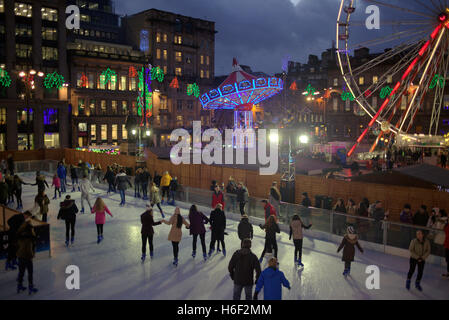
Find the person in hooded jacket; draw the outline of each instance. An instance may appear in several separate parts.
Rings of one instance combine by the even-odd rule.
[[[16,197],[17,203],[17,210],[21,209],[23,208],[22,197],[21,199],[22,191],[22,185],[27,185],[18,175],[14,175],[13,184],[13,192]]]
[[[239,182],[237,186],[236,193],[236,199],[238,203],[239,201],[239,206],[241,215],[244,215],[245,213],[245,206],[249,199],[249,194],[248,190],[243,184],[243,182]]]
[[[413,217],[413,224],[415,225],[422,226],[426,226],[428,222],[429,218],[429,216],[427,212],[427,208],[425,205],[421,205],[421,206],[418,210]]]
[[[262,288],[264,289],[264,300],[282,300],[282,286],[283,286],[290,290],[291,289],[289,281],[286,278],[283,272],[278,269],[278,263],[276,258],[271,258],[268,263],[268,267],[262,272],[258,279],[256,283],[256,287],[254,295],[254,300],[258,300],[258,295]]]
[[[168,240],[172,243],[174,259],[173,264],[175,266],[179,265],[178,264],[179,244],[182,238],[182,225],[184,224],[187,229],[191,227],[189,224],[181,215],[179,207],[176,207],[173,214],[169,220],[170,221],[162,220],[163,224],[171,225],[170,231],[168,235]]]
[[[151,204],[146,204],[146,210],[140,217],[142,226],[141,230],[142,244],[142,255],[141,260],[144,261],[146,257],[146,244],[148,241],[150,253],[150,258],[153,258],[154,253],[153,242],[153,237],[154,233],[153,226],[160,225],[163,221],[154,222],[153,211]]]
[[[265,230],[265,243],[263,251],[259,260],[261,264],[262,262],[266,252],[272,252],[273,249],[274,251],[274,257],[277,258],[278,248],[276,238],[276,233],[280,233],[280,229],[278,224],[277,224],[275,216],[271,215],[267,220],[266,224],[264,225],[259,225],[261,229]]]
[[[116,192],[115,183],[115,181],[116,177],[111,167],[109,165],[103,178],[103,182],[105,180],[108,184],[108,189],[107,194],[111,193],[112,192]]]
[[[281,198],[281,194],[278,188],[277,187],[277,181],[273,181],[269,193],[269,203],[275,208],[276,212],[280,213],[280,206]]]
[[[217,204],[221,204],[223,211],[225,207],[224,196],[223,192],[221,191],[219,186],[215,184],[214,189],[212,195],[212,201],[211,208],[216,208]]]
[[[253,295],[252,291],[255,280],[257,281],[261,273],[261,267],[256,255],[251,250],[251,239],[244,239],[241,244],[241,249],[236,251],[233,255],[228,265],[228,269],[230,276],[234,283],[233,300],[241,300],[241,293],[244,288],[245,294],[246,300],[252,300]],[[256,277],[254,279],[254,272],[256,273]]]
[[[294,258],[295,264],[296,264],[303,267],[302,258],[303,233],[302,229],[309,229],[312,225],[311,223],[309,226],[305,226],[299,216],[300,215],[294,215],[290,224],[290,230],[289,239],[290,241],[293,235],[293,241],[295,248],[294,254]]]
[[[178,188],[179,185],[177,177],[175,175],[171,181],[169,187],[169,191],[168,204],[175,206],[175,201],[176,195]],[[170,200],[171,198],[171,202]]]
[[[245,213],[242,217],[241,215],[241,221],[239,222],[238,229],[238,236],[241,241],[245,240],[243,239],[248,239],[252,240],[253,238],[253,228],[251,224],[247,215]]]
[[[125,169],[120,169],[120,171],[116,176],[116,184],[117,188],[119,191],[121,199],[120,205],[122,206],[125,205],[126,201],[125,192],[128,186],[132,188],[132,185],[129,178],[126,174],[124,170]]]
[[[138,168],[135,173],[134,186],[134,190],[135,192],[134,197],[140,198],[141,197],[140,192],[141,194],[142,176],[142,169],[140,168]]]
[[[152,186],[150,190],[150,199],[152,208],[155,204],[157,206],[161,214],[162,218],[165,218],[165,216],[161,207],[161,203],[160,194],[159,188],[157,187],[155,183],[152,183]]]
[[[196,254],[196,247],[198,235],[200,238],[204,260],[207,260],[207,256],[205,240],[205,236],[206,230],[204,226],[205,224],[209,223],[209,219],[201,212],[198,211],[196,206],[192,205],[189,211],[190,233],[193,237],[192,250],[192,257],[195,258]]]
[[[68,246],[69,244],[69,238],[72,245],[74,244],[75,236],[75,232],[76,214],[78,213],[78,209],[76,205],[75,200],[72,200],[70,195],[66,195],[65,200],[60,203],[60,209],[57,218],[58,220],[61,219],[65,221],[66,231],[66,238],[65,245]]]
[[[358,238],[353,227],[349,226],[347,229],[347,234],[343,238],[341,243],[337,250],[337,254],[343,248],[343,253],[342,260],[345,264],[345,268],[343,274],[345,276],[350,275],[351,262],[354,261],[355,251],[355,245],[362,254],[363,250],[358,241]]]
[[[87,202],[89,206],[90,210],[92,210],[92,206],[90,200],[89,192],[91,189],[94,193],[95,191],[95,190],[90,180],[89,180],[87,175],[84,175],[79,184],[81,192],[81,213],[84,213],[84,201],[88,201]]]
[[[168,202],[169,194],[169,189],[170,183],[172,179],[168,171],[165,171],[161,179],[160,184],[162,191],[162,205],[164,202],[164,197],[166,196]]]
[[[148,200],[148,189],[149,183],[151,179],[151,176],[146,167],[145,167],[142,172],[141,175],[141,185],[143,200]]]
[[[209,220],[211,227],[211,239],[210,243],[209,258],[215,250],[215,243],[221,243],[223,251],[222,252],[224,256],[226,256],[226,252],[224,239],[226,224],[226,217],[223,208],[222,204],[218,203],[215,208],[210,215]]]

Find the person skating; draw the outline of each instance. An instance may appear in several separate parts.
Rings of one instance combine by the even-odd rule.
[[[57,199],[57,195],[59,192],[59,198],[61,198],[61,181],[57,174],[56,173],[53,177],[52,184],[55,188],[54,196],[53,199]]]
[[[9,175],[14,176],[14,163],[13,156],[12,154],[8,154],[7,159],[7,163],[9,174]]]
[[[168,204],[175,206],[175,201],[176,195],[178,188],[178,180],[176,176],[171,180],[169,187],[169,195]],[[171,202],[170,200],[171,198]]]
[[[22,197],[21,199],[22,193],[22,185],[27,185],[28,183],[23,182],[23,181],[18,175],[14,175],[13,184],[13,192],[16,197],[17,204],[17,208],[15,209],[19,210],[23,208]]]
[[[103,178],[103,181],[105,181],[108,183],[108,187],[107,194],[111,193],[112,192],[116,192],[115,187],[115,178],[116,178],[114,173],[110,166],[108,166],[105,174]]]
[[[17,265],[17,255],[16,257],[17,249],[17,233],[20,227],[25,221],[25,213],[19,213],[14,215],[6,221],[9,227],[8,234],[8,250],[6,263],[5,270],[9,269],[14,270],[16,269],[15,265]]]
[[[358,242],[358,238],[353,227],[349,226],[347,229],[347,234],[343,238],[341,243],[337,250],[337,254],[343,248],[343,253],[342,260],[345,264],[345,268],[343,274],[345,276],[350,275],[351,262],[354,261],[355,251],[355,245],[362,254],[363,250]]]
[[[253,238],[253,227],[249,221],[249,219],[247,215],[245,213],[242,217],[241,215],[241,221],[239,222],[238,229],[238,236],[241,241],[245,240],[243,239],[248,239],[252,240]]]
[[[37,171],[36,174],[36,180],[34,184],[30,184],[33,185],[37,185],[38,189],[38,193],[42,191],[45,191],[46,188],[49,188],[49,186],[44,176],[40,174],[40,171]]]
[[[164,202],[164,196],[166,196],[168,202],[169,194],[169,188],[172,178],[168,172],[167,170],[163,175],[161,179],[160,184],[162,191],[162,205]]]
[[[211,208],[216,208],[217,204],[221,204],[223,211],[225,207],[224,196],[224,195],[220,189],[221,188],[217,185],[215,185],[214,188],[212,195],[212,203]]]
[[[146,167],[145,167],[142,172],[141,177],[141,184],[143,200],[148,200],[148,189],[149,183],[151,179],[151,176]]]
[[[159,189],[154,182],[152,185],[150,192],[150,198],[151,206],[152,208],[155,204],[157,206],[161,214],[162,218],[165,218],[165,216],[161,207],[161,204],[160,193]]]
[[[5,178],[5,181],[8,187],[7,190],[7,197],[8,195],[7,205],[14,202],[14,179],[12,175],[7,174]]]
[[[254,300],[258,300],[258,295],[262,288],[264,289],[264,300],[282,300],[282,286],[283,286],[290,290],[291,289],[289,281],[285,277],[284,273],[278,270],[278,263],[276,258],[271,258],[268,263],[268,267],[262,272],[256,283],[256,287],[254,295]]]
[[[245,213],[245,207],[249,197],[249,193],[247,189],[243,184],[243,182],[239,182],[237,186],[236,193],[237,196],[236,197],[237,202],[239,202],[239,207],[241,215],[244,215]]]
[[[153,226],[160,225],[162,221],[155,222],[153,215],[153,210],[150,203],[146,205],[146,210],[140,217],[142,226],[141,230],[142,244],[142,255],[141,260],[144,261],[146,257],[146,244],[148,241],[150,253],[150,257],[153,258],[154,251],[153,246],[153,237],[154,233]]]
[[[66,180],[67,172],[66,168],[63,163],[64,162],[59,162],[58,164],[57,171],[57,175],[60,180],[61,190],[62,194],[66,192],[66,186],[67,182]]]
[[[281,196],[280,192],[277,187],[277,182],[275,181],[273,181],[269,193],[269,202],[275,209],[277,213],[280,213],[280,208]]]
[[[75,238],[75,234],[76,214],[78,213],[78,209],[76,205],[75,200],[72,200],[70,195],[66,195],[65,200],[60,203],[60,209],[58,214],[57,219],[61,219],[65,221],[66,231],[66,238],[65,245],[68,246],[69,244],[69,238],[71,243],[73,246]],[[71,231],[71,236],[70,234]]]
[[[124,170],[125,169],[120,169],[120,171],[116,176],[116,182],[115,182],[120,194],[121,199],[120,206],[124,206],[126,202],[125,192],[128,186],[132,188],[132,185],[129,178],[126,174]]]
[[[268,218],[273,215],[273,216],[277,217],[277,213],[273,205],[268,202],[269,201],[265,199],[260,201],[263,203],[265,215],[264,213],[265,221],[266,224]]]
[[[264,225],[259,225],[261,229],[265,230],[265,243],[263,251],[259,260],[261,264],[262,262],[266,252],[272,252],[273,249],[274,251],[273,257],[277,258],[278,248],[276,238],[276,233],[280,233],[280,229],[278,224],[277,224],[275,216],[270,216],[267,220],[266,224]]]
[[[97,229],[97,243],[100,243],[103,239],[103,227],[105,223],[106,217],[105,213],[108,213],[112,218],[113,216],[108,208],[105,204],[102,198],[98,197],[96,200],[94,205],[90,212],[95,215],[95,222]]]
[[[140,192],[141,192],[142,178],[142,169],[140,168],[138,168],[135,173],[134,186],[134,190],[135,192],[134,197],[140,198],[141,197]]]
[[[251,239],[244,239],[241,244],[241,249],[236,251],[233,255],[228,265],[228,269],[230,276],[234,283],[233,296],[233,300],[241,300],[241,293],[244,288],[245,294],[246,300],[252,300],[253,295],[252,292],[255,281],[257,281],[261,273],[261,267],[256,255],[251,250]],[[254,280],[254,272],[257,274]]]
[[[427,206],[423,205],[420,206],[420,207],[413,217],[413,223],[414,225],[423,226],[425,227],[427,225],[429,218],[429,216],[427,212]]]
[[[87,175],[84,175],[79,184],[81,192],[81,213],[85,213],[84,206],[84,201],[87,201],[90,210],[92,210],[92,205],[91,205],[89,192],[91,189],[94,193],[95,191],[95,190]]]
[[[311,223],[309,226],[305,226],[299,216],[300,215],[294,215],[290,224],[290,230],[289,239],[290,241],[293,236],[293,241],[295,248],[294,254],[294,258],[295,264],[296,264],[302,267],[304,266],[302,262],[302,257],[303,235],[303,228],[305,229],[309,229],[312,225]]]
[[[80,187],[78,181],[78,173],[77,169],[74,165],[70,165],[70,172],[72,185],[72,189],[71,192],[75,192],[76,191],[75,186],[79,187],[78,188],[78,191],[80,191]]]
[[[172,242],[174,260],[173,263],[174,266],[177,266],[178,264],[179,244],[182,238],[182,225],[184,224],[187,229],[189,229],[190,225],[181,215],[179,207],[175,207],[174,213],[168,221],[162,219],[162,222],[168,225],[172,225],[170,231],[168,235],[168,241]]]
[[[203,256],[204,260],[207,260],[207,256],[205,240],[205,236],[206,230],[204,226],[205,224],[209,223],[209,219],[201,212],[198,211],[196,205],[191,205],[189,212],[189,216],[188,216],[190,224],[190,233],[193,237],[192,250],[192,257],[195,258],[196,254],[196,247],[198,235],[200,237],[201,247],[202,245]]]
[[[48,206],[50,202],[50,201],[44,190],[41,190],[35,198],[35,203],[39,206],[40,212],[39,212],[42,217],[42,222],[47,222]]]
[[[18,260],[19,270],[17,281],[17,292],[19,293],[27,289],[23,285],[23,279],[26,270],[28,274],[28,290],[30,295],[39,291],[34,287],[33,280],[33,259],[35,254],[36,240],[36,235],[31,221],[32,219],[32,215],[30,211],[25,211],[24,216],[25,220],[19,228],[17,232],[17,256]]]
[[[211,239],[210,243],[209,258],[215,250],[215,243],[221,243],[222,247],[222,252],[225,257],[226,255],[226,251],[224,239],[226,224],[226,217],[221,203],[217,203],[215,208],[210,215],[209,220],[211,227]]]
[[[236,197],[235,195],[237,190],[237,186],[235,182],[233,177],[231,176],[228,181],[227,185],[226,186],[226,191],[229,200],[228,203],[230,203],[230,208],[228,208],[228,210],[230,209],[230,211],[235,212]]]
[[[407,276],[406,285],[406,289],[409,290],[410,288],[411,279],[414,273],[417,265],[418,267],[418,273],[415,282],[415,288],[422,292],[422,288],[420,282],[422,278],[424,269],[425,261],[430,254],[430,242],[426,239],[422,230],[418,230],[416,233],[416,238],[411,241],[409,246],[410,256],[410,267]]]
[[[0,182],[0,204],[6,206],[8,201],[8,190],[9,188],[7,183],[6,182],[4,177],[3,176]]]

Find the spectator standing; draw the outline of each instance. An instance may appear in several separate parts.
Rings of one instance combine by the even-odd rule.
[[[28,211],[24,211],[24,216],[25,220],[19,228],[17,232],[17,255],[19,268],[19,272],[17,280],[18,283],[17,288],[17,294],[27,289],[23,285],[23,279],[26,270],[28,274],[28,286],[29,294],[35,293],[39,290],[34,287],[33,278],[33,259],[35,254],[36,240],[36,234],[33,227],[31,222],[32,218],[32,214]]]
[[[163,175],[160,182],[162,190],[162,205],[164,202],[164,196],[166,196],[168,202],[169,194],[169,188],[172,178],[167,170]]]
[[[280,210],[281,194],[277,186],[277,182],[275,181],[273,181],[269,193],[269,201],[275,209],[278,214],[280,214]]]
[[[211,212],[209,220],[211,227],[211,239],[210,243],[209,258],[215,250],[215,243],[221,243],[223,251],[222,252],[225,257],[226,255],[226,249],[224,240],[226,225],[226,217],[224,213],[222,204],[217,202],[216,208]]]
[[[423,274],[425,262],[426,258],[430,255],[430,242],[426,239],[421,229],[416,232],[416,238],[412,240],[409,247],[410,255],[410,266],[406,282],[406,289],[410,290],[411,279],[414,273],[417,265],[418,267],[418,272],[415,284],[416,289],[422,292],[422,288],[420,284]]]
[[[237,202],[239,202],[239,207],[241,215],[244,215],[245,213],[245,208],[246,204],[248,201],[249,197],[249,193],[247,189],[243,184],[243,182],[239,182],[237,186],[236,192],[237,198]]]

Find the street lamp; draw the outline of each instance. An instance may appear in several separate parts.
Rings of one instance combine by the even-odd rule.
[[[309,141],[309,137],[306,135],[300,135],[299,138],[299,142],[302,144],[307,144]]]
[[[37,74],[38,77],[41,78],[45,75],[42,71],[37,71],[33,69],[32,69],[28,71],[20,71],[19,73],[19,77],[24,81],[25,87],[26,113],[27,111],[27,149],[29,150],[31,149],[30,136],[31,135],[30,128],[30,109],[31,91],[35,89],[35,85],[34,76]]]
[[[147,129],[146,132],[146,136],[150,136],[151,135],[151,131]]]
[[[131,129],[133,130],[131,131],[134,136],[136,134],[136,130],[135,129]]]

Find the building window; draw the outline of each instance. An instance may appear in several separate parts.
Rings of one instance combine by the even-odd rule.
[[[406,96],[402,96],[401,105],[401,110],[406,110],[407,106],[407,98]]]
[[[18,146],[18,150],[28,150],[28,135],[25,133],[19,133],[17,134]],[[29,140],[30,150],[34,150],[34,134],[31,133],[29,136]]]
[[[168,51],[164,49],[163,52],[163,60],[167,60],[168,58]]]
[[[88,84],[88,88],[93,89],[95,88],[94,83],[94,74],[92,73],[88,73],[87,75],[88,81],[87,86]]]
[[[80,20],[83,22],[90,22],[91,20],[89,15],[81,14],[80,16]]]
[[[43,114],[44,122],[44,126],[54,126],[58,124],[58,109],[46,108],[45,107]],[[45,130],[48,131],[52,131],[50,130]]]
[[[390,84],[393,82],[392,75],[388,75],[387,78],[387,83]]]
[[[338,112],[338,98],[333,98],[333,110],[334,112]]]
[[[42,20],[54,21],[58,21],[58,13],[57,9],[50,8],[46,7],[42,7],[41,10],[42,16]]]
[[[176,117],[176,125],[178,126],[182,126],[183,124],[183,117],[184,116],[180,115]]]
[[[163,67],[164,74],[167,74],[167,67],[165,64]]]
[[[132,101],[131,108],[131,114],[135,116],[136,115],[137,115],[136,101]]]
[[[182,36],[180,35],[175,35],[174,40],[175,44],[182,44]]]
[[[120,77],[119,90],[124,91],[125,91],[127,86],[126,85],[126,76],[122,75]]]
[[[377,96],[373,96],[372,99],[372,107],[375,109],[377,109],[378,105],[378,101]]]
[[[16,16],[19,16],[28,17],[28,18],[32,17],[32,5],[24,3],[16,2],[15,1],[15,5],[14,12]]]
[[[15,30],[15,36],[22,37],[32,37],[32,26],[27,24],[17,24]]]
[[[45,148],[50,149],[60,148],[59,147],[59,133],[55,133],[53,132],[51,133],[44,133],[44,144]]]
[[[104,90],[106,88],[105,85],[105,76],[101,74],[100,75],[98,79],[97,87],[102,90]]]
[[[0,125],[5,125],[6,123],[6,118],[7,114],[6,112],[6,108],[0,108]]]
[[[107,141],[107,124],[102,124],[101,127],[101,140],[103,141]]]
[[[156,59],[161,59],[161,51],[158,47],[158,49],[156,49]]]
[[[166,43],[167,43],[168,39],[167,35],[165,32],[163,35],[163,42]]]
[[[118,125],[116,124],[112,124],[111,130],[112,132],[111,131],[112,136],[112,140],[117,140],[118,138]]]
[[[364,79],[365,80],[363,76],[362,76],[360,77],[359,78],[359,85],[364,85],[364,81],[365,83]]]
[[[183,103],[183,101],[181,100],[177,100],[177,111],[182,111]]]
[[[345,102],[345,111],[347,112],[351,111],[351,103],[350,99],[347,99]]]
[[[91,124],[90,127],[90,133],[91,141],[96,141],[96,126],[95,124]]]
[[[209,79],[210,77],[210,73],[208,69],[206,72],[206,78]]]
[[[87,132],[87,123],[78,123],[78,131],[81,132]]]
[[[78,115],[80,115],[80,116],[85,114],[85,99],[83,98],[79,98],[78,101]]]
[[[334,78],[333,81],[333,86],[338,86],[338,78]]]
[[[96,101],[95,99],[90,99],[89,104],[89,115],[95,115]]]
[[[160,109],[163,110],[167,110],[167,98],[162,96],[160,98]]]
[[[132,91],[136,91],[136,79],[137,78],[133,77],[129,79],[129,90]]]
[[[122,124],[122,140],[126,140],[128,139],[128,135],[127,130],[125,124]]]
[[[107,107],[106,100],[101,100],[100,105],[100,114],[102,115],[106,115],[107,113]]]
[[[204,71],[202,70],[200,70],[200,78],[204,78]]]
[[[0,0],[0,13],[3,13],[4,11],[4,0]]]
[[[42,39],[44,40],[48,40],[57,41],[57,29],[55,28],[42,27]]]
[[[161,42],[161,36],[160,32],[157,32],[156,37],[156,42],[159,43]]]
[[[58,48],[50,47],[42,47],[42,59],[45,60],[58,60]]]
[[[88,10],[98,10],[99,6],[98,3],[93,3],[89,2],[88,8],[90,9]]]
[[[128,113],[128,106],[127,101],[122,101],[122,113],[123,115],[127,115]]]
[[[378,76],[373,76],[373,84],[377,84],[378,82]]]
[[[118,114],[117,111],[117,102],[116,100],[112,100],[111,103],[111,111],[113,115],[117,115]]]
[[[206,65],[209,65],[210,63],[210,57],[208,56],[206,56]]]
[[[204,63],[204,56],[202,55],[200,55],[200,64],[203,65]]]
[[[22,44],[16,43],[16,53],[17,57],[22,58],[31,58],[32,54],[32,46],[27,44]]]
[[[175,68],[175,75],[178,76],[182,76],[182,69],[180,67],[176,67],[178,68]]]
[[[177,51],[175,53],[175,61],[178,62],[182,62],[182,53],[183,52]]]
[[[111,90],[116,90],[117,84],[117,76],[112,74],[111,79],[108,84],[108,89]]]
[[[189,110],[193,110],[193,101],[192,100],[188,100],[187,103],[187,109]]]

